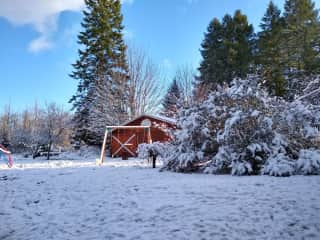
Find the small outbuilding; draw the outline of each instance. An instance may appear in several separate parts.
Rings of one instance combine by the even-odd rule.
[[[103,160],[104,149],[108,138],[110,141],[110,152],[112,157],[121,157],[126,160],[129,157],[136,157],[137,153],[138,145],[142,143],[163,142],[169,141],[170,139],[169,131],[176,128],[176,122],[174,119],[162,116],[144,114],[137,117],[119,126],[107,126],[100,162],[104,161]]]

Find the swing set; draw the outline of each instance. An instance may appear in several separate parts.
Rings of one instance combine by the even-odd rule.
[[[10,169],[13,165],[13,161],[11,156],[11,152],[8,150],[2,145],[0,145],[0,159],[4,160]]]
[[[145,143],[150,144],[153,142],[166,142],[171,140],[171,138],[166,130],[176,128],[176,124],[175,120],[166,117],[146,114],[143,114],[127,122],[122,125],[114,126],[106,126],[102,148],[100,158],[95,162],[98,164],[102,164],[104,161],[106,146],[109,145],[110,147],[110,152],[112,157],[120,157],[124,160],[128,159],[128,157],[136,157],[139,144]]]
[[[125,160],[127,156],[134,157],[136,156],[136,152],[137,148],[140,143],[152,143],[151,134],[151,126],[143,126],[106,126],[106,129],[100,157],[97,162],[98,164],[102,164],[104,161],[106,147],[108,138],[110,138],[111,153],[112,157],[121,155]],[[125,132],[121,133],[118,132],[122,130],[126,130]],[[117,129],[117,134],[112,133]]]

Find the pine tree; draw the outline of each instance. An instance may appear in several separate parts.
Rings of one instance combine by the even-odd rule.
[[[226,40],[227,50],[228,56],[231,56],[230,63],[228,64],[230,69],[228,75],[232,78],[239,77],[243,78],[249,73],[250,65],[252,62],[252,42],[254,35],[254,31],[252,25],[248,23],[247,16],[242,14],[240,10],[237,10],[234,14],[232,21],[230,22],[228,17],[225,24],[227,32],[227,36]],[[231,79],[226,81],[230,82],[233,80]]]
[[[174,79],[167,93],[164,98],[163,103],[163,109],[162,114],[168,117],[176,118],[178,110],[179,109],[180,99],[181,91],[180,93],[180,88],[176,79]]]
[[[226,63],[224,57],[223,59],[224,53],[224,45],[223,41],[224,37],[224,33],[222,25],[216,17],[209,25],[207,29],[207,33],[205,34],[205,38],[201,46],[202,47],[201,54],[203,59],[200,66],[199,70],[201,74],[201,81],[206,84],[213,82],[218,83],[222,82],[225,78],[222,74],[221,69]]]
[[[278,96],[283,96],[285,92],[286,86],[284,75],[284,64],[282,59],[283,53],[281,41],[283,41],[282,37],[282,33],[284,26],[284,20],[281,16],[281,12],[279,8],[271,1],[270,2],[260,25],[262,31],[258,34],[259,38],[258,43],[258,49],[257,63],[261,65],[263,78],[264,78],[264,84],[268,89],[271,94]]]
[[[207,85],[211,85],[214,89],[217,84],[230,83],[234,77],[244,77],[249,72],[250,64],[252,61],[252,49],[253,29],[252,25],[249,24],[246,16],[242,14],[240,10],[237,10],[233,17],[227,14],[223,18],[222,23],[216,18],[209,24],[202,46],[201,53],[203,59],[199,68],[200,74],[200,83]]]
[[[318,73],[320,69],[319,55],[320,51],[319,21],[318,10],[315,9],[315,3],[310,0],[286,0],[285,5],[284,19],[286,24],[283,37],[286,41],[283,46],[286,50],[286,59],[287,65],[290,71],[304,72],[305,74]]]
[[[107,124],[116,124],[125,120],[127,116],[127,100],[128,72],[125,53],[126,47],[123,40],[123,31],[121,8],[120,0],[85,0],[86,8],[83,12],[84,18],[82,24],[83,30],[78,37],[78,41],[81,46],[79,50],[79,58],[73,66],[74,70],[70,76],[79,81],[77,91],[70,101],[73,105],[75,112],[74,122],[75,126],[75,137],[89,144],[99,144],[102,138],[101,134]]]

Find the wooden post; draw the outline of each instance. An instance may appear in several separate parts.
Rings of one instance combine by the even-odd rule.
[[[152,155],[153,168],[156,168],[156,156],[154,155]]]
[[[152,142],[151,132],[151,128],[149,126],[148,131],[148,143],[151,144]]]
[[[101,152],[99,164],[100,165],[102,164],[104,160],[105,152],[106,145],[108,134],[109,128],[107,128],[105,132],[104,139]]]

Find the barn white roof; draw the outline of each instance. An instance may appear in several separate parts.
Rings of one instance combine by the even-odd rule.
[[[164,116],[159,115],[143,114],[142,115],[135,117],[135,118],[128,121],[122,124],[122,125],[126,125],[142,117],[152,118],[157,119],[161,121],[166,122],[172,124],[176,124],[176,120],[175,119]]]

